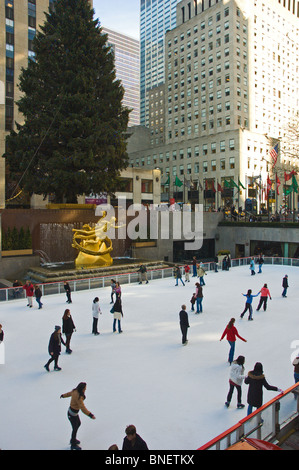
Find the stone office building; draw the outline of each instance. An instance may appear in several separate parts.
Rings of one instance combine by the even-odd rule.
[[[131,129],[135,137],[129,140],[130,166],[161,169],[162,175],[162,198],[166,200],[174,194],[178,200],[204,203],[207,209],[231,204],[244,206],[247,199],[254,199],[259,208],[266,204],[266,184],[268,175],[274,181],[277,170],[281,181],[285,170],[289,171],[294,168],[294,159],[285,156],[283,151],[285,127],[298,108],[298,58],[299,36],[298,23],[299,9],[298,2],[278,0],[255,1],[239,0],[183,0],[177,4],[176,27],[165,34],[165,83],[148,91],[149,112],[149,126],[147,130],[137,127]],[[270,151],[280,141],[277,164],[274,168]],[[274,183],[272,187],[272,211],[277,208]],[[185,182],[184,189],[175,186],[176,177]],[[278,205],[282,203],[281,190]]]

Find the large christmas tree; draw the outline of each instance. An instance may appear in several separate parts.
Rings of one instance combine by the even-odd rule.
[[[112,192],[117,188],[119,172],[127,166],[126,138],[129,110],[122,105],[124,90],[120,82],[116,79],[113,54],[97,20],[93,19],[94,13],[87,0],[56,0],[54,12],[46,13],[46,20],[34,40],[35,59],[29,61],[27,69],[22,69],[19,84],[22,96],[17,105],[24,118],[24,124],[16,123],[16,130],[8,136],[5,157],[9,167],[10,177],[31,194],[54,194],[56,202],[77,202],[77,196],[83,194],[95,194],[103,191]]]

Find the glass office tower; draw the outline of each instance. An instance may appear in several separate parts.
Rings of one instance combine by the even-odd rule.
[[[179,0],[141,0],[140,7],[140,121],[141,125],[149,126],[149,115],[147,91],[154,87],[164,83],[164,44],[166,31],[172,29],[176,26],[176,6]]]
[[[116,78],[121,81],[125,91],[123,102],[123,105],[133,110],[132,111],[129,116],[129,126],[140,124],[140,68],[139,64],[140,60],[139,41],[126,35],[111,30],[107,28],[103,27],[103,33],[108,34],[108,43],[111,47],[114,54],[115,62]]]

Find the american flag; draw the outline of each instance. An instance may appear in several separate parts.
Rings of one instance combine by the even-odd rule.
[[[278,154],[278,144],[277,144],[271,149],[270,154],[271,158],[272,157],[274,163],[273,164],[274,167],[277,162]]]

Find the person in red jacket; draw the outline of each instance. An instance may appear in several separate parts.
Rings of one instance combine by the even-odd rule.
[[[231,364],[232,363],[234,359],[234,355],[236,338],[237,337],[242,340],[242,341],[247,342],[247,340],[240,336],[235,326],[234,327],[235,319],[236,318],[231,318],[231,319],[224,331],[220,339],[220,342],[226,335],[227,339],[227,340],[230,345],[230,349],[228,358],[228,362]]]
[[[265,285],[261,288],[260,294],[261,293],[259,304],[256,310],[259,311],[263,304],[263,310],[266,311],[267,307],[267,301],[268,297],[272,300],[270,292],[267,286],[267,284],[263,284]]]
[[[29,306],[31,309],[33,305],[33,301],[32,301],[34,293],[34,288],[32,283],[31,283],[28,279],[23,287],[23,289],[26,291],[27,303],[28,301],[27,306]]]

